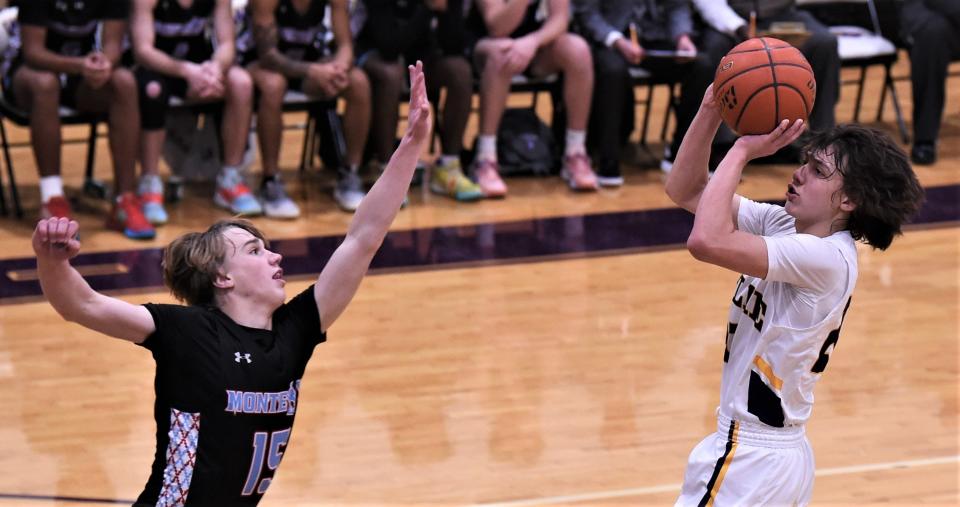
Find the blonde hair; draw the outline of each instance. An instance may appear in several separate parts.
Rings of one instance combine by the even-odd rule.
[[[201,233],[193,232],[182,235],[169,244],[164,251],[162,265],[165,284],[177,299],[191,305],[205,306],[214,304],[215,287],[214,282],[224,261],[228,246],[223,234],[227,229],[234,227],[245,230],[268,245],[263,233],[248,221],[240,219],[220,220]]]

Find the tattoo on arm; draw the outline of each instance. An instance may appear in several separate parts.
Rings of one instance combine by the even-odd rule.
[[[276,23],[272,23],[268,25],[254,24],[253,32],[256,43],[259,61],[262,67],[278,72],[288,77],[299,78],[306,77],[309,67],[309,63],[291,59],[282,54],[278,49],[277,44],[278,39]]]

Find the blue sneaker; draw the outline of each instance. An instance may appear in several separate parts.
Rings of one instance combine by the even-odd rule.
[[[163,198],[164,192],[163,183],[160,177],[154,174],[148,174],[142,176],[138,185],[137,194],[141,202],[143,214],[149,223],[153,225],[162,225],[168,222],[168,216],[163,204]]]
[[[236,168],[226,168],[219,173],[216,180],[216,188],[214,199],[215,205],[229,210],[236,215],[243,216],[257,216],[263,213],[262,208],[259,201],[245,184],[241,175]]]

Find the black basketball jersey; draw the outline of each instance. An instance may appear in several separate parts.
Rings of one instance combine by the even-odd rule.
[[[327,54],[332,42],[327,40],[330,35],[330,30],[324,22],[327,0],[311,0],[306,11],[302,13],[296,9],[292,0],[280,0],[274,12],[277,30],[277,50],[288,58],[298,61],[315,62]],[[242,61],[246,63],[256,59],[256,44],[252,31],[252,7],[248,5],[246,15],[245,26],[237,42],[238,52],[243,54]]]
[[[155,37],[155,47],[174,58],[199,63],[208,60],[213,51],[210,35],[212,28],[212,17],[216,4],[216,0],[192,0],[191,6],[184,8],[181,4],[181,0],[159,0],[153,10]]]
[[[96,46],[96,35],[98,23],[104,20],[124,20],[128,17],[129,3],[124,1],[108,0],[32,0],[19,3],[18,20],[21,25],[33,25],[42,26],[47,29],[45,43],[45,47],[52,52],[67,56],[78,57],[87,55]]]
[[[270,485],[288,444],[298,403],[300,384],[306,365],[316,345],[324,341],[312,285],[273,313],[272,331],[240,326],[218,309],[176,305],[146,304],[157,328],[141,345],[150,350],[156,362],[155,392],[156,452],[150,477],[136,505],[255,505]]]

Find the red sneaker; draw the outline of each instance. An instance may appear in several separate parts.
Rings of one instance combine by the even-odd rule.
[[[72,210],[68,200],[63,196],[56,196],[51,198],[40,206],[40,218],[45,219],[56,217],[72,218]]]
[[[155,229],[147,220],[143,214],[140,201],[134,193],[130,192],[126,192],[119,197],[115,202],[107,221],[107,228],[123,232],[126,237],[133,239],[151,239],[155,237]]]

